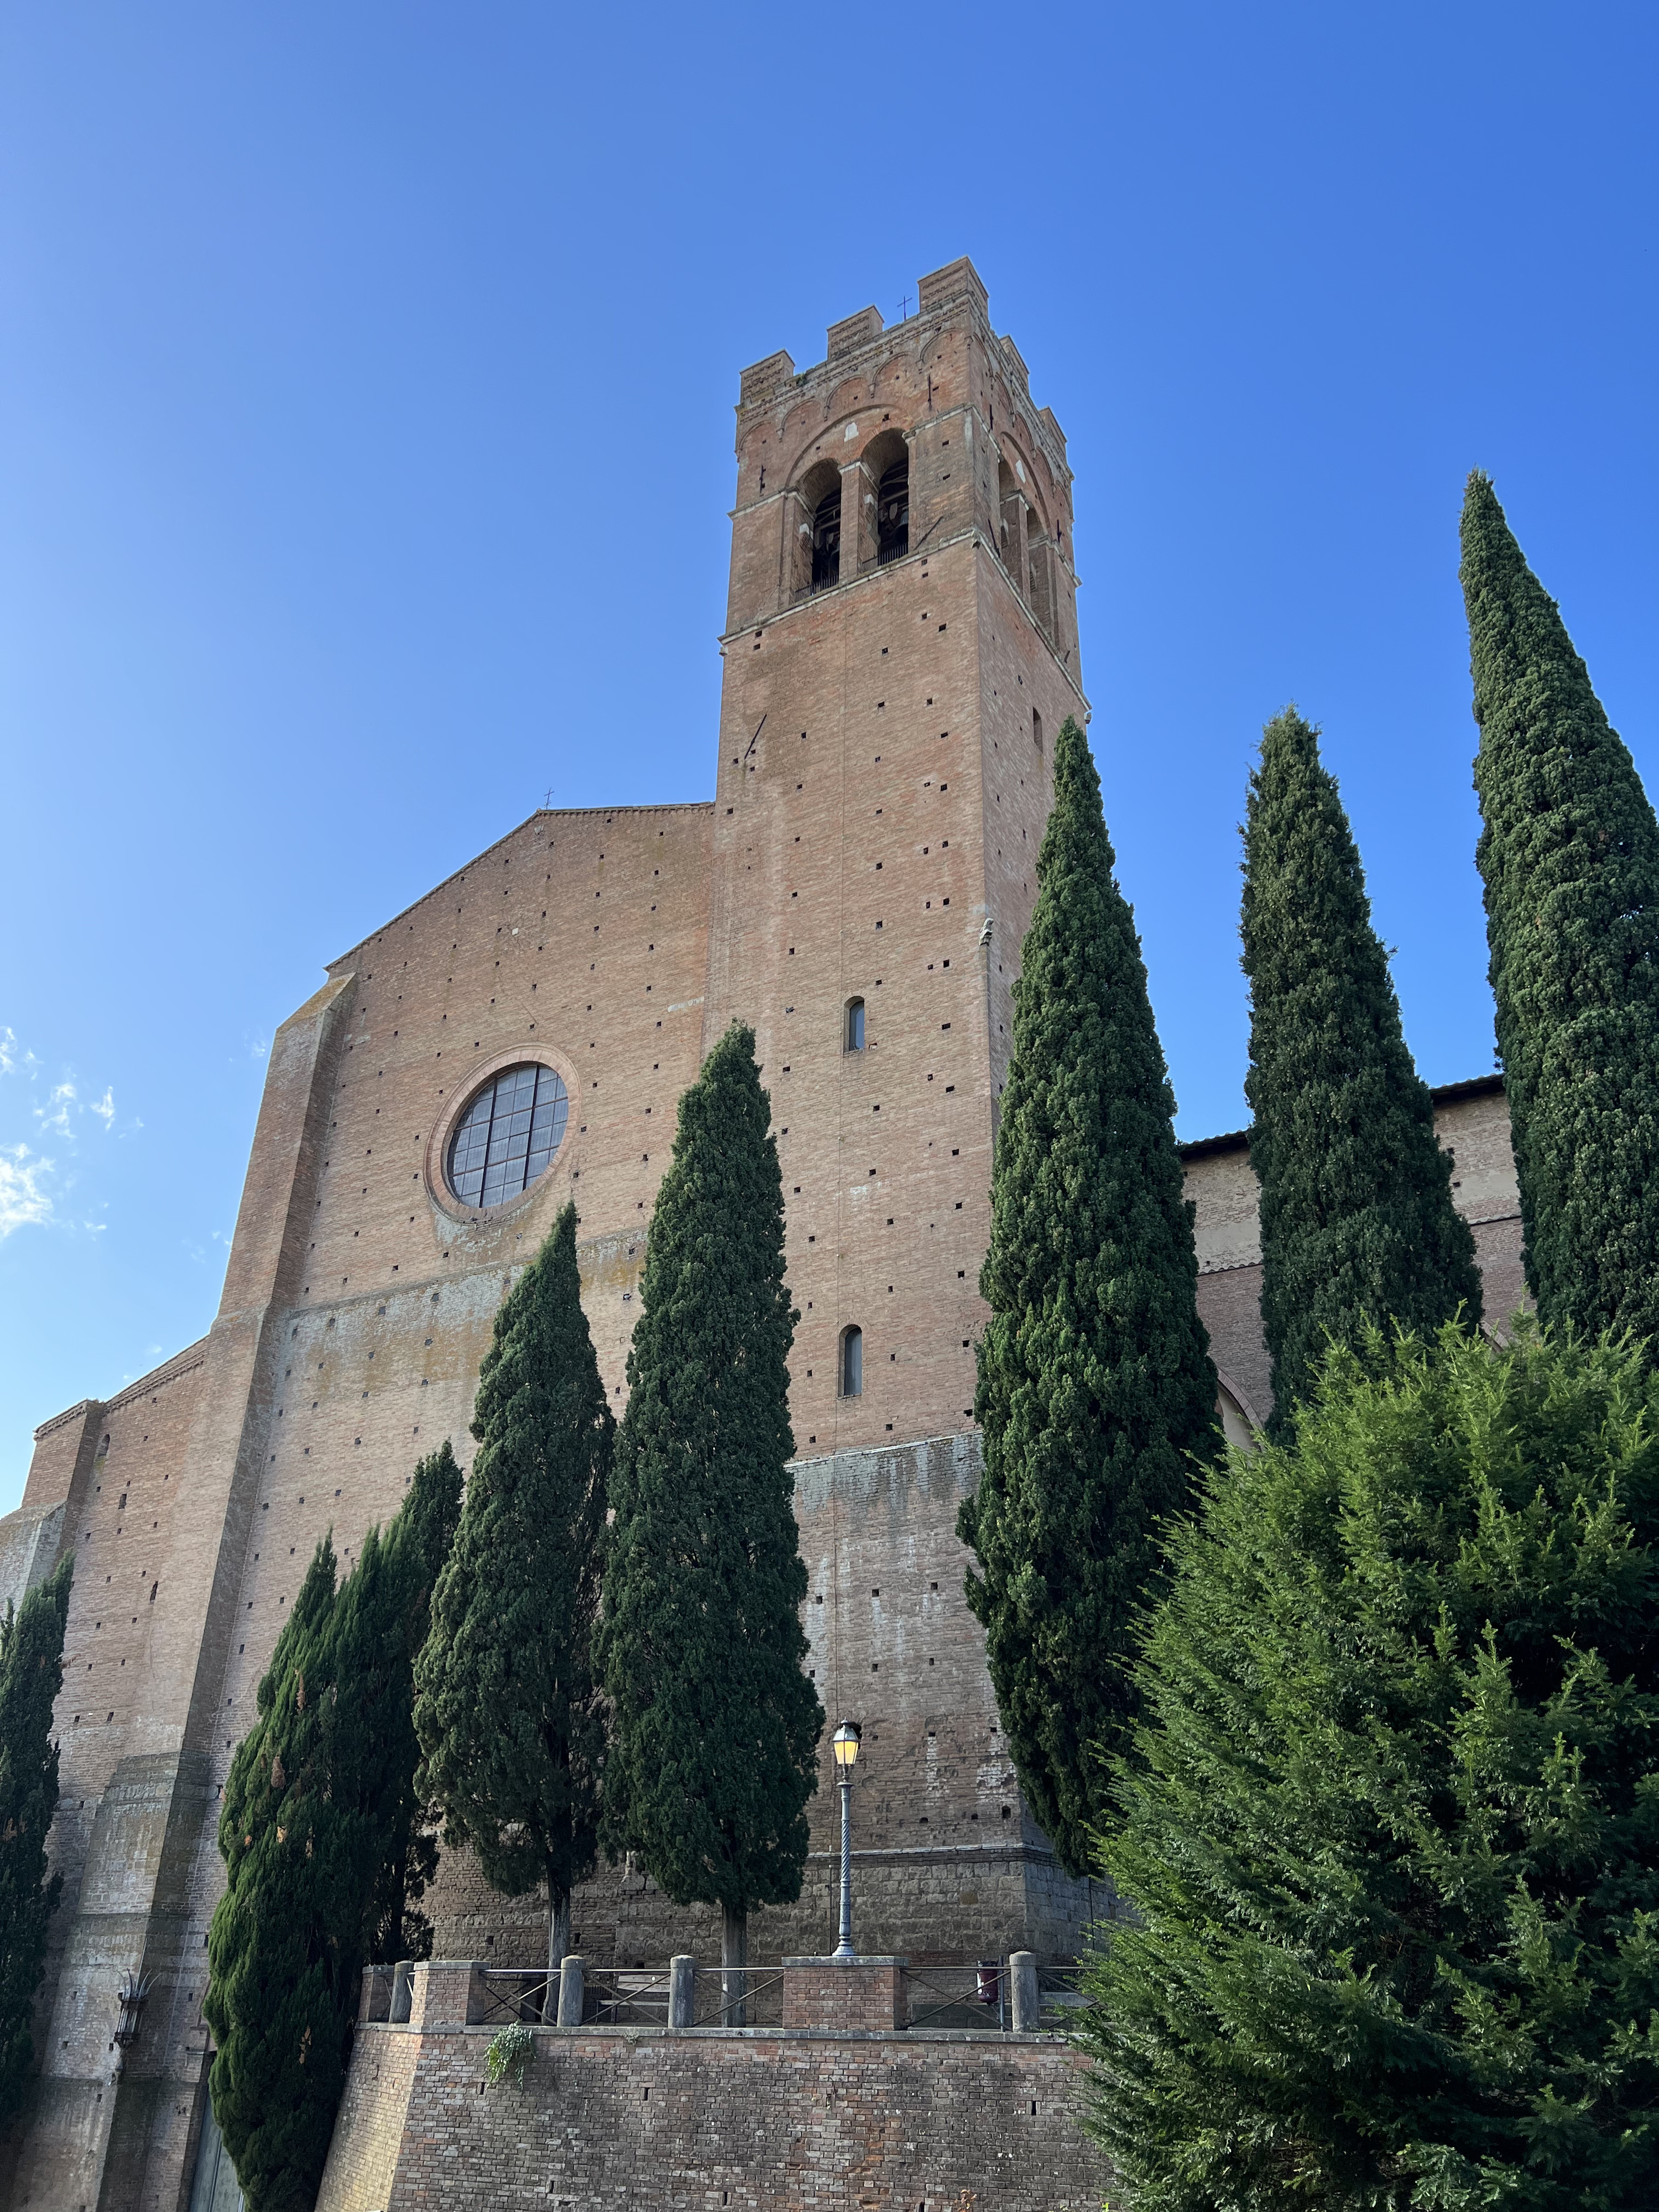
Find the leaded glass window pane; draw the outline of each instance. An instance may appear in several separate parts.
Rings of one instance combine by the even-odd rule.
[[[495,1206],[517,1196],[548,1168],[561,1143],[568,1114],[568,1096],[558,1074],[546,1066],[526,1064],[503,1072],[471,1101],[459,1124],[449,1151],[448,1177],[453,1193],[466,1206]]]

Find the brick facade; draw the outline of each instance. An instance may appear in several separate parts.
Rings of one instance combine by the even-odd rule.
[[[275,1038],[220,1310],[207,1337],[106,1404],[87,1401],[43,1425],[22,1507],[0,1524],[0,1601],[32,1585],[70,1547],[77,1561],[58,1713],[63,1792],[52,1850],[66,1881],[37,2020],[41,2079],[0,2174],[0,2204],[174,2212],[187,2198],[204,2115],[205,1932],[222,1887],[216,1805],[285,1611],[325,1531],[349,1569],[368,1528],[396,1511],[417,1457],[450,1437],[465,1463],[475,1382],[501,1297],[568,1198],[580,1208],[583,1294],[606,1388],[619,1412],[646,1232],[681,1092],[732,1018],[754,1024],[784,1164],[790,1283],[802,1316],[791,1366],[811,1667],[830,1717],[865,1725],[854,1808],[860,1945],[910,1955],[1069,1952],[1091,1896],[1060,1875],[1016,1791],[963,1586],[955,1514],[980,1465],[970,1412],[994,1117],[1060,722],[1087,713],[1079,678],[1066,441],[964,261],[921,280],[918,315],[889,331],[872,309],[834,326],[825,362],[798,375],[783,355],[743,372],[715,796],[708,805],[538,812],[343,957]],[[1189,1149],[1207,1319],[1239,1432],[1267,1411],[1256,1305],[1254,1185],[1241,1139]],[[483,1081],[527,1059],[558,1072],[572,1110],[552,1166],[517,1200],[487,1210],[460,1205],[445,1179],[448,1136]],[[1517,1235],[1502,1096],[1489,1084],[1445,1100],[1466,1205],[1503,1309],[1518,1295]],[[574,1900],[580,1944],[596,1960],[714,1953],[714,1919],[672,1911],[642,1873],[610,1869]],[[441,1953],[513,1960],[540,1955],[536,1900],[497,1898],[457,1854],[429,1896]],[[754,1956],[822,1952],[834,1939],[836,1806],[827,1751],[799,1905],[757,1918]],[[842,500],[840,571],[812,581],[811,527],[827,488]],[[117,1989],[131,1970],[152,1978],[140,2039],[117,2067]],[[908,465],[908,543],[883,544],[875,499],[900,459]],[[847,1328],[862,1330],[862,1390],[840,1388]],[[848,1005],[864,1002],[862,1043],[848,1050]]]
[[[831,1959],[786,1959],[781,2023],[786,2033],[800,2033],[820,2029],[839,2033],[872,2033],[890,2032],[907,2026],[906,1960],[894,1957],[860,1956],[854,1963],[839,1963]]]
[[[1223,1389],[1223,1407],[1230,1433],[1239,1441],[1271,1411],[1270,1364],[1260,1328],[1260,1246],[1256,1188],[1244,1132],[1194,1142],[1183,1147],[1187,1189],[1196,1207],[1195,1232],[1200,1272],[1199,1305]],[[1502,1078],[1494,1075],[1441,1087],[1434,1093],[1437,1136],[1453,1158],[1453,1200],[1472,1226],[1482,1277],[1485,1326],[1500,1334],[1515,1313],[1528,1305],[1522,1264],[1519,1200]]]

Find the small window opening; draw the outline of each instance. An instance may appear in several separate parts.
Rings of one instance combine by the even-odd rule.
[[[1032,712],[1032,727],[1034,742],[1040,753],[1043,746],[1043,731],[1041,714],[1034,708]]]
[[[841,1353],[841,1395],[849,1398],[861,1396],[862,1389],[862,1331],[856,1325],[843,1330]]]
[[[866,1004],[862,998],[854,998],[848,1002],[846,1011],[845,1049],[849,1052],[860,1052],[865,1048],[866,1035]]]

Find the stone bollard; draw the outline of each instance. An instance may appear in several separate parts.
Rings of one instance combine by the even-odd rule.
[[[1013,2033],[1034,2034],[1039,2031],[1040,2006],[1035,1954],[1026,1950],[1011,1954],[1009,1966],[1012,1990],[1012,2027]]]
[[[567,1954],[562,1963],[560,1971],[557,2025],[562,2028],[579,2028],[582,2024],[584,2000],[584,1960],[578,1954]]]
[[[397,1962],[392,1970],[389,2016],[392,2024],[407,2024],[410,2021],[412,1986],[416,1962],[406,1960]]]
[[[669,1998],[668,2027],[672,2029],[690,2029],[695,2025],[695,1960],[691,1955],[681,1954],[671,1958],[669,1971]]]

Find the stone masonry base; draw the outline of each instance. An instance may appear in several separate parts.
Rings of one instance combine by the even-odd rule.
[[[731,2212],[1082,2212],[1100,2207],[1108,2179],[1099,2156],[1077,2126],[1078,2061],[1059,2037],[902,2032],[538,2029],[522,2085],[485,2086],[490,2027],[362,2025],[317,2212],[528,2212],[725,2207]]]

